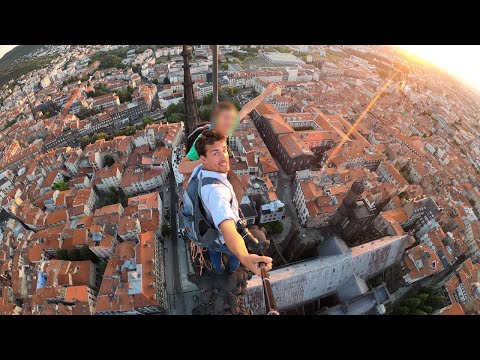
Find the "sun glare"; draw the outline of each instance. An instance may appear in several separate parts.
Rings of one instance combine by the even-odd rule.
[[[480,46],[476,45],[400,45],[400,47],[409,53],[440,67],[449,73],[480,90]]]

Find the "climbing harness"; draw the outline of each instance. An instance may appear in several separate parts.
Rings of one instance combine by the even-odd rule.
[[[190,241],[190,254],[192,261],[193,264],[198,257],[198,259],[199,264],[200,268],[199,272],[199,276],[202,276],[203,271],[203,267],[209,270],[212,270],[212,266],[210,262],[207,260],[205,260],[204,253],[208,250],[201,246],[197,245],[192,241]]]

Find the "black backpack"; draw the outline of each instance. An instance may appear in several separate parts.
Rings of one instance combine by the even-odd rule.
[[[201,188],[206,185],[215,184],[222,184],[230,189],[228,186],[218,179],[209,177],[201,178],[200,173],[202,167],[200,166],[192,173],[186,190],[183,195],[183,201],[180,207],[180,214],[183,219],[183,234],[197,245],[202,247],[209,248],[214,242],[220,238],[221,233],[215,226],[209,210],[204,205],[201,196]],[[232,199],[235,196],[232,192]]]

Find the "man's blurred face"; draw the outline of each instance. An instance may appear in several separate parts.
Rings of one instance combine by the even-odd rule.
[[[230,170],[229,158],[228,149],[225,139],[221,141],[218,141],[211,145],[206,145],[206,156],[201,155],[200,157],[203,163],[203,168],[206,170],[213,171],[221,173],[228,173]]]
[[[221,110],[215,119],[213,119],[213,126],[216,131],[224,136],[228,136],[235,126],[237,121],[238,116],[238,112],[235,110]]]

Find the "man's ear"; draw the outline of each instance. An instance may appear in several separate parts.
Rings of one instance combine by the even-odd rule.
[[[200,156],[200,160],[201,160],[204,165],[206,161],[206,157],[202,155]]]

